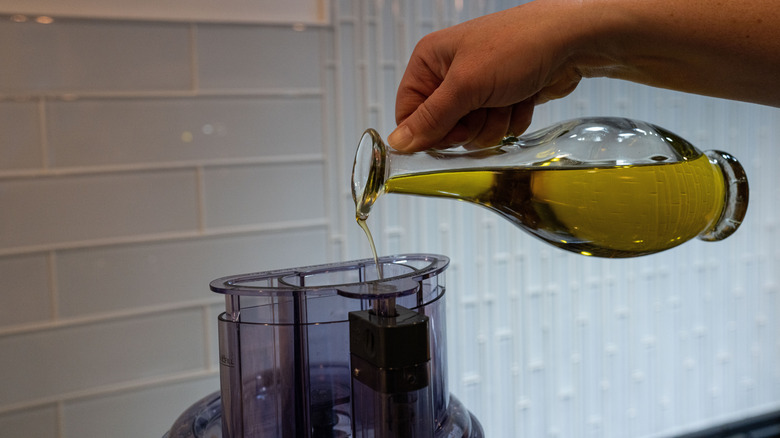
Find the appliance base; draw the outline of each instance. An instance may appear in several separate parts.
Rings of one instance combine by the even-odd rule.
[[[164,434],[162,438],[222,438],[222,405],[219,391],[215,392],[198,401],[181,414],[169,431]],[[484,432],[481,425],[475,416],[469,412],[461,402],[455,397],[450,394],[447,419],[438,426],[434,434],[435,438],[484,438]]]

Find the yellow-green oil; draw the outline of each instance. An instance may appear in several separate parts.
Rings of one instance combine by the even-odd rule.
[[[385,192],[454,198],[482,205],[496,212],[517,225],[553,245],[582,254],[603,257],[632,257],[666,250],[695,237],[713,225],[718,220],[723,208],[725,192],[724,180],[717,166],[710,163],[706,156],[702,155],[695,159],[663,164],[586,168],[557,168],[540,166],[532,168],[495,168],[469,169],[393,176],[385,184]]]

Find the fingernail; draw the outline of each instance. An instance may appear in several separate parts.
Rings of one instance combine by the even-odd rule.
[[[397,128],[388,136],[387,140],[389,145],[393,148],[399,150],[404,150],[408,148],[411,144],[413,139],[412,134],[408,126],[403,125]]]

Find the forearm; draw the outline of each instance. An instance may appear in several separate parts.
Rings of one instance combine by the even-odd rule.
[[[583,56],[578,67],[584,77],[607,76],[675,90],[776,106],[780,106],[780,16],[775,0],[730,0],[714,1],[692,0],[645,0],[641,1],[619,0],[586,0],[582,6],[589,11],[583,15],[583,19],[594,20],[588,55]]]
[[[535,105],[566,96],[576,87],[582,77],[611,77],[669,89],[780,107],[780,15],[773,0],[537,0],[433,33],[421,40],[415,49],[400,84],[396,104],[396,117],[399,127],[387,138],[392,147],[409,152],[428,148],[460,144],[479,147],[493,144],[508,132],[520,134],[529,126]]]

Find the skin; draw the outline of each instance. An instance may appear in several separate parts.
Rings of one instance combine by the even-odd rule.
[[[398,151],[411,152],[432,148],[459,145],[478,147],[493,145],[507,134],[519,135],[530,125],[535,105],[566,96],[574,90],[582,78],[607,77],[692,93],[780,107],[780,11],[775,0],[538,0],[489,15],[432,33],[421,39],[412,54],[399,87],[396,102],[397,129],[388,137],[388,143]]]

